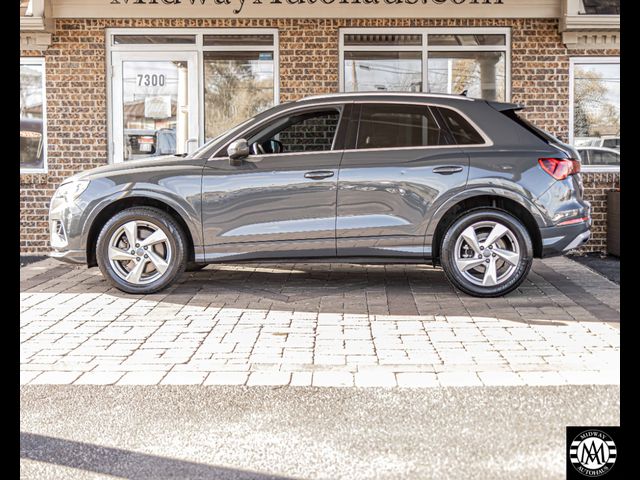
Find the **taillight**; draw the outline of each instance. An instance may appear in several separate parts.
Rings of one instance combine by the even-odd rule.
[[[580,163],[578,160],[562,158],[540,158],[538,161],[543,170],[559,181],[565,179],[569,176],[580,172]]]

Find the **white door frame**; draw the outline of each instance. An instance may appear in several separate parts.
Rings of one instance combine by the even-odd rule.
[[[165,51],[117,51],[111,52],[111,106],[112,110],[111,121],[111,134],[110,157],[111,163],[118,163],[123,162],[124,156],[123,150],[124,134],[123,120],[124,116],[123,107],[123,99],[122,64],[126,61],[186,61],[188,70],[188,133],[187,137],[189,141],[188,151],[193,151],[201,142],[199,128],[199,82],[197,52],[193,51],[183,51],[167,50]]]

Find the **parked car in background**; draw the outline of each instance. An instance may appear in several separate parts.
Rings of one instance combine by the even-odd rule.
[[[584,166],[611,167],[612,168],[620,166],[620,152],[617,150],[609,148],[597,147],[577,147],[576,149],[580,155],[583,167]]]
[[[148,158],[156,156],[176,154],[176,134],[175,129],[164,128],[159,130],[147,129],[125,129],[125,138],[126,143],[124,155],[124,160],[135,160]]]
[[[590,205],[584,198],[577,151],[519,116],[520,105],[480,100],[458,95],[383,93],[328,94],[277,105],[219,136],[191,154],[116,164],[83,172],[64,181],[51,200],[50,217],[52,256],[64,261],[99,266],[104,276],[118,289],[132,293],[152,293],[168,286],[186,269],[196,269],[207,263],[254,261],[266,262],[427,263],[441,266],[452,283],[465,293],[483,297],[501,296],[517,288],[528,274],[534,257],[556,256],[581,245],[590,238]]]
[[[605,136],[607,135],[599,137],[578,137],[575,139],[574,144],[577,147],[598,147],[611,148],[620,151],[620,136]]]

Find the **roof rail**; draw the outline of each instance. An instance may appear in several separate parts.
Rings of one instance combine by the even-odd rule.
[[[343,92],[308,96],[297,100],[298,102],[308,100],[329,98],[347,96],[404,96],[430,98],[439,98],[456,99],[469,101],[473,101],[476,99],[457,94],[444,94],[420,92],[400,92],[378,91],[373,91],[369,92]]]

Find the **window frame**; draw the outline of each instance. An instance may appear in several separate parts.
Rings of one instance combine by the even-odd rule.
[[[166,52],[187,51],[196,53],[196,80],[198,108],[197,116],[198,120],[198,145],[196,150],[202,147],[206,142],[205,132],[204,51],[254,51],[259,50],[272,52],[274,65],[273,78],[274,85],[273,90],[274,99],[273,103],[274,107],[280,103],[280,85],[279,28],[199,28],[195,27],[187,28],[147,28],[143,27],[131,28],[122,28],[105,28],[105,38],[107,65],[107,124],[108,146],[108,160],[109,164],[118,163],[114,161],[114,142],[113,103],[114,99],[113,84],[114,75],[112,52],[134,53],[139,52]],[[113,38],[118,35],[195,35],[195,44],[125,44],[115,45]],[[258,35],[261,34],[273,35],[273,45],[242,45],[204,46],[204,35]]]
[[[433,27],[417,28],[409,27],[387,28],[368,27],[366,28],[339,28],[339,91],[344,93],[345,83],[344,75],[345,71],[344,63],[345,51],[406,51],[421,52],[422,58],[422,87],[421,92],[428,93],[428,52],[447,52],[451,51],[482,52],[503,52],[505,56],[505,102],[511,102],[511,27]],[[487,46],[483,45],[475,46],[429,46],[427,37],[431,34],[500,34],[505,36],[505,45]],[[352,34],[389,34],[422,35],[422,45],[345,45],[345,35]]]
[[[575,65],[592,64],[620,64],[620,56],[579,56],[577,57],[570,57],[569,76],[569,130],[568,143],[574,146],[574,126],[575,100],[574,96],[575,84]],[[583,165],[580,170],[585,173],[594,172],[620,172],[620,166],[611,166]]]
[[[47,173],[48,171],[48,139],[47,116],[46,78],[46,63],[44,57],[20,57],[20,66],[25,65],[36,65],[42,67],[42,77],[41,81],[42,95],[42,137],[43,159],[43,166],[40,168],[20,167],[20,174]]]

